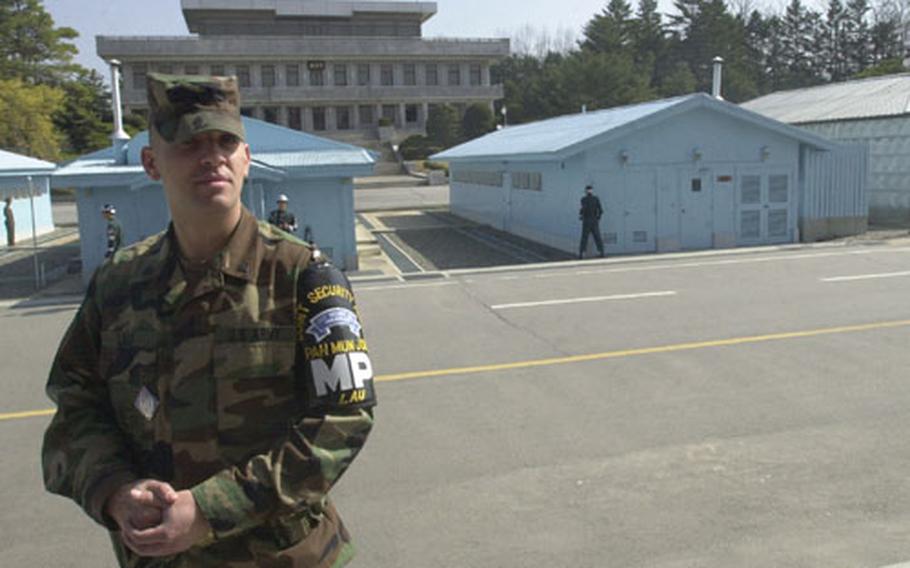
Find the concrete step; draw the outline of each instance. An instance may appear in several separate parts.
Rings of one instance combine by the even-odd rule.
[[[354,183],[355,189],[364,190],[386,188],[418,187],[426,185],[426,180],[423,178],[399,174],[397,171],[396,174],[384,175],[377,175],[361,178],[355,178]]]

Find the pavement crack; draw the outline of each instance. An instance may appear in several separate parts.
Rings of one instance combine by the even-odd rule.
[[[462,288],[467,296],[482,307],[486,311],[490,313],[495,318],[510,328],[528,335],[547,346],[558,355],[565,356],[569,356],[574,354],[553,345],[544,337],[535,332],[533,329],[523,326],[510,320],[495,310],[476,295],[466,283],[462,282]]]

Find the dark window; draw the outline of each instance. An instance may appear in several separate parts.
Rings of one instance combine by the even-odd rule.
[[[692,178],[691,181],[691,191],[696,192],[700,192],[702,189],[702,182],[701,178]]]
[[[278,124],[279,120],[279,109],[276,107],[263,107],[263,116],[265,121],[274,124]]]
[[[394,77],[393,66],[389,64],[382,64],[381,67],[381,85],[386,86],[390,86],[394,85]]]
[[[426,64],[426,85],[431,86],[436,86],[439,84],[438,77],[438,68],[436,64]]]
[[[310,69],[310,86],[325,86],[325,77],[323,69]]]
[[[193,64],[188,64],[184,66],[184,73],[190,75],[198,75],[200,71],[199,65]]]
[[[351,127],[351,111],[350,107],[336,107],[336,128],[339,130],[349,130]]]
[[[134,89],[145,89],[146,87],[147,66],[144,64],[134,64],[132,71],[132,81]]]
[[[245,65],[241,65],[236,67],[236,73],[239,87],[251,87],[250,72],[249,66]]]
[[[299,86],[300,82],[299,65],[295,64],[291,64],[286,66],[286,85],[290,87],[295,87]]]
[[[288,127],[297,130],[302,130],[301,109],[298,107],[288,107]]]
[[[347,66],[343,64],[335,64],[334,67],[334,86],[348,86],[347,73]]]
[[[382,105],[382,118],[389,120],[393,124],[397,124],[397,105]]]
[[[409,104],[405,106],[405,119],[407,123],[412,124],[418,122],[418,105],[414,104]]]
[[[403,73],[404,85],[409,86],[413,86],[417,84],[416,79],[416,64],[404,64],[403,69]]]
[[[166,74],[173,74],[173,65],[169,64],[158,64],[156,67],[157,72],[163,73]]]
[[[460,65],[449,65],[448,70],[448,84],[453,86],[457,86],[461,84],[461,69]]]
[[[240,111],[243,116],[249,117],[253,117],[254,115],[254,108],[252,107],[242,107]]]
[[[482,81],[482,71],[480,65],[470,65],[470,84],[473,86],[477,86],[481,85]]]
[[[359,106],[359,121],[362,126],[369,126],[375,124],[374,110],[373,106],[362,105],[364,106]]]
[[[313,119],[313,129],[316,131],[322,131],[326,130],[326,124],[325,107],[313,107],[312,111]]]
[[[225,66],[220,64],[210,65],[210,74],[216,76],[225,76]]]
[[[263,65],[261,68],[261,83],[263,87],[270,88],[276,86],[276,78],[275,69],[274,65]]]
[[[370,64],[359,64],[357,68],[357,84],[361,86],[366,86],[370,84]]]

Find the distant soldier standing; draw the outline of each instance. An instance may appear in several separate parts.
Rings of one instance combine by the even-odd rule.
[[[285,194],[281,194],[277,201],[277,209],[272,211],[269,215],[268,222],[273,225],[287,232],[294,232],[298,229],[295,216],[287,211],[288,205],[288,198]]]
[[[599,252],[599,257],[604,257],[604,249],[599,227],[599,221],[603,213],[603,210],[599,198],[593,194],[593,188],[590,184],[585,187],[585,194],[581,201],[581,205],[579,213],[579,218],[582,222],[582,234],[581,238],[578,258],[582,259],[587,246],[589,234],[593,236],[595,244]]]
[[[102,215],[107,221],[106,235],[107,243],[105,258],[112,257],[116,251],[120,248],[122,240],[122,226],[116,218],[116,210],[111,204],[105,204],[102,209]]]
[[[121,250],[94,273],[84,300],[61,343],[47,382],[47,392],[58,408],[45,434],[42,461],[46,489],[72,499],[110,532],[119,566],[133,568],[341,568],[355,554],[350,537],[328,494],[364,445],[373,423],[373,373],[353,295],[345,275],[309,245],[257,218],[241,204],[241,192],[252,162],[241,116],[237,79],[233,78],[148,74],[149,146],[142,149],[142,164],[150,179],[160,181],[172,220],[167,230]]]
[[[15,246],[15,222],[14,213],[12,207],[12,197],[7,197],[5,201],[4,212],[4,220],[7,237],[7,242],[10,247]]]

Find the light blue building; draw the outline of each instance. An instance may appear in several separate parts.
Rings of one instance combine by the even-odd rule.
[[[869,222],[877,225],[907,227],[910,222],[910,72],[823,85],[788,91],[775,92],[747,102],[742,105],[746,109],[795,126],[836,142],[863,145],[869,149]],[[838,216],[836,209],[830,214]]]
[[[432,156],[450,162],[451,208],[454,214],[569,252],[577,252],[580,233],[579,202],[585,186],[591,184],[606,210],[600,224],[608,254],[675,251],[795,242],[833,237],[819,202],[842,201],[855,221],[853,233],[866,229],[866,151],[843,146],[806,131],[759,115],[705,94],[693,95],[556,118],[529,124],[508,127]],[[841,177],[829,175],[837,163],[850,166]]]
[[[289,198],[289,211],[295,214],[299,227],[298,236],[303,237],[307,227],[317,245],[339,266],[346,270],[356,270],[358,265],[354,226],[353,177],[371,174],[375,160],[373,155],[364,149],[244,117],[244,124],[252,155],[252,167],[242,195],[243,204],[262,220],[274,209],[279,195],[286,194]],[[124,246],[165,230],[169,219],[169,214],[161,186],[147,177],[141,165],[140,149],[148,144],[148,132],[143,132],[127,142],[122,151],[109,148],[82,157],[59,168],[51,178],[52,187],[76,187],[83,270],[83,278],[86,282],[103,260],[106,247],[106,222],[100,213],[104,204],[112,204],[123,227]]]
[[[4,207],[6,198],[12,198],[12,208],[15,221],[16,245],[30,245],[33,238],[54,230],[51,202],[48,180],[51,173],[55,168],[55,164],[6,151],[0,149],[0,208]],[[0,221],[0,247],[6,247],[8,243],[6,225]]]

